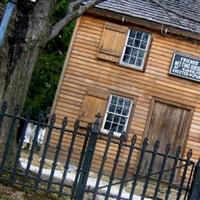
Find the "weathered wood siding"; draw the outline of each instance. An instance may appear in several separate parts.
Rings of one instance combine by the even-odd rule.
[[[200,83],[194,82],[169,75],[169,69],[173,55],[176,51],[200,57],[200,44],[196,41],[189,41],[184,38],[173,37],[168,35],[165,36],[147,29],[147,31],[151,33],[152,39],[151,45],[144,72],[139,71],[121,66],[117,63],[98,58],[97,54],[106,21],[90,16],[82,16],[78,23],[72,46],[65,64],[67,66],[63,72],[63,77],[60,82],[54,104],[54,109],[58,118],[57,123],[60,124],[62,118],[67,115],[69,119],[69,127],[77,119],[81,119],[81,111],[85,96],[89,88],[93,87],[98,91],[102,93],[115,91],[120,94],[130,97],[134,99],[134,108],[132,112],[127,135],[128,144],[135,133],[138,139],[138,145],[140,145],[142,140],[145,136],[145,129],[152,102],[152,98],[156,97],[194,108],[194,112],[191,123],[185,148],[185,153],[190,147],[194,150],[193,155],[193,159],[199,159],[200,153]],[[102,156],[104,147],[104,144],[97,144],[99,150],[95,157]],[[108,160],[112,162],[117,149],[113,148]],[[56,135],[52,141],[52,146],[56,145]],[[93,166],[98,167],[99,163],[99,159],[97,159]],[[106,166],[109,170],[110,166],[109,161]],[[124,149],[124,158],[126,158],[126,152]],[[124,165],[124,161],[121,159],[121,165]],[[136,27],[133,25],[129,25],[129,27]],[[66,144],[70,138],[66,139]],[[81,146],[78,141],[77,146]],[[65,144],[63,149],[67,148]],[[77,153],[80,149],[77,147]],[[133,163],[136,158],[135,156]]]

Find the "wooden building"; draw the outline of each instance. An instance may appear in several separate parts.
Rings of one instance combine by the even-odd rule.
[[[141,145],[142,141],[147,135],[152,145],[159,138],[161,145],[159,151],[162,152],[167,144],[171,143],[173,153],[178,145],[183,146],[182,155],[186,153],[189,148],[193,148],[193,159],[197,160],[200,155],[200,20],[200,1],[169,1],[165,0],[159,1],[127,0],[120,1],[107,0],[90,10],[77,20],[70,48],[67,55],[54,102],[53,108],[58,118],[57,124],[60,124],[62,118],[67,114],[70,127],[76,119],[80,119],[83,124],[94,121],[96,112],[101,112],[101,130],[105,138],[111,127],[113,131],[117,141],[122,131],[126,131],[126,139],[128,144],[135,133],[138,139],[137,144]],[[104,145],[97,143],[98,151],[96,157],[103,155]],[[54,135],[51,146],[56,146],[57,136]],[[95,166],[99,166],[97,158]],[[113,147],[113,156],[116,148]],[[69,138],[65,140],[67,145]],[[106,167],[109,169],[109,162]]]

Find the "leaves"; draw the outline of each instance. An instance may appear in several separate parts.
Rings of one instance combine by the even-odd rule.
[[[2,0],[2,2],[0,3],[4,4],[8,3],[8,0]]]
[[[42,52],[36,65],[35,69],[29,89],[26,101],[26,105],[25,108],[29,107],[30,105],[33,109],[33,117],[36,117],[39,110],[47,111],[48,107],[51,107],[52,103],[55,93],[59,79],[63,63],[64,57],[64,55],[60,55],[54,52],[52,53],[48,53],[44,52]]]

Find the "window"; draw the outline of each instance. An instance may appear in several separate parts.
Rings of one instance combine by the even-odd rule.
[[[133,102],[129,99],[122,97],[114,95],[111,95],[109,101],[106,112],[102,127],[102,132],[107,133],[111,130],[114,131],[114,135],[116,136],[120,136],[123,131],[126,131],[127,126],[130,115],[131,110]]]
[[[150,39],[150,35],[148,33],[144,32],[137,31],[133,30],[129,30],[127,37],[126,44],[121,59],[120,64],[131,67],[135,69],[143,70],[146,56],[149,44]]]

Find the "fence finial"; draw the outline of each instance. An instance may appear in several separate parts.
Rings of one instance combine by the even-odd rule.
[[[131,143],[134,144],[136,143],[137,139],[137,135],[134,135],[131,140]]]
[[[80,120],[76,120],[74,124],[74,132],[77,132],[80,127]]]
[[[120,142],[123,142],[125,138],[125,134],[127,134],[123,131],[121,134],[120,138]]]
[[[100,112],[99,114],[98,112],[95,116],[96,118],[96,122],[94,123],[99,123],[101,116]]]
[[[93,130],[94,131],[99,133],[100,131],[100,120],[101,116],[100,113],[97,113],[96,117],[96,121],[94,123],[92,128]]]
[[[159,148],[160,144],[161,143],[157,140],[154,145],[154,150],[157,150]]]
[[[187,159],[190,159],[192,157],[192,153],[193,153],[192,149],[189,149],[188,153],[187,151]]]

